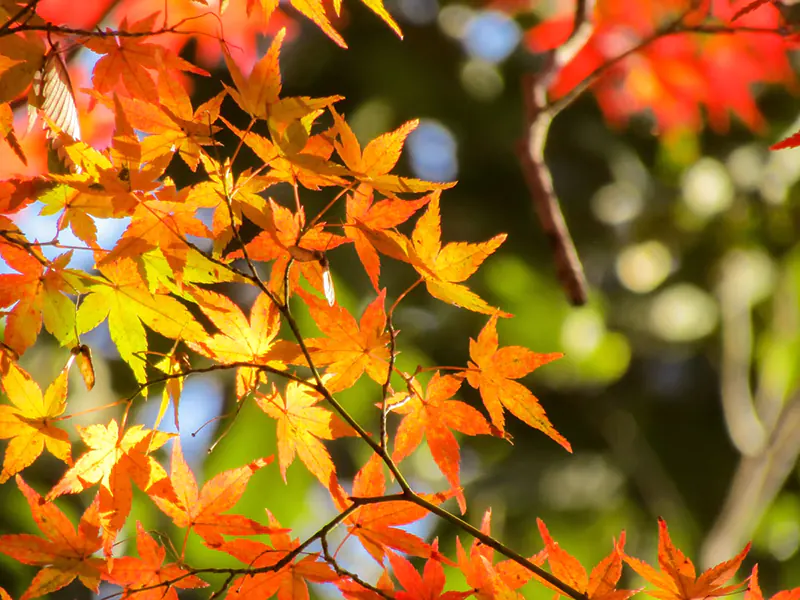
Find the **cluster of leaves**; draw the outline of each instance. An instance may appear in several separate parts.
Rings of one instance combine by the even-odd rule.
[[[624,553],[624,534],[590,574],[539,525],[545,549],[527,560],[491,537],[488,512],[479,530],[440,506],[453,497],[463,514],[467,505],[460,481],[460,435],[507,438],[506,411],[570,450],[570,443],[553,427],[536,397],[517,380],[561,355],[499,345],[497,321],[512,316],[492,306],[464,283],[506,239],[502,234],[482,243],[442,242],[440,196],[450,186],[392,174],[415,120],[362,146],[335,105],[341,98],[282,97],[279,58],[286,32],[278,31],[268,51],[246,75],[223,42],[220,48],[234,84],[195,108],[181,78],[181,73],[208,74],[152,38],[158,15],[120,24],[119,30],[77,32],[50,22],[36,11],[38,2],[1,1],[0,10],[0,124],[7,143],[25,160],[13,129],[11,104],[30,87],[30,115],[43,118],[59,170],[0,183],[0,255],[16,273],[0,275],[0,299],[6,315],[0,370],[7,402],[0,407],[0,437],[7,439],[0,482],[15,478],[44,537],[18,533],[0,537],[0,552],[40,569],[22,598],[38,597],[78,581],[95,592],[102,580],[121,586],[125,596],[177,598],[176,588],[204,588],[203,574],[226,574],[223,592],[230,598],[307,598],[307,582],[334,585],[348,598],[517,598],[518,588],[532,578],[573,599],[625,600],[636,592],[618,588],[624,562],[651,583],[650,596],[674,600],[723,595],[744,585],[727,585],[749,550],[697,577],[693,565],[670,541],[665,523],[660,522],[659,570]],[[235,369],[237,403],[253,402],[275,422],[281,475],[298,458],[328,492],[339,513],[305,540],[294,539],[268,510],[265,524],[230,512],[255,473],[273,460],[262,456],[199,485],[174,439],[169,474],[153,455],[174,437],[157,429],[170,401],[177,417],[183,382],[191,373]],[[428,365],[408,374],[394,364],[402,338],[391,323],[396,306],[422,283],[433,298],[489,316],[486,324],[469,346],[470,362],[444,375]],[[111,338],[139,385],[121,418],[77,428],[83,450],[77,458],[66,428],[69,370],[77,363],[90,390],[94,381],[91,353],[79,337],[106,322]],[[110,146],[102,151],[81,140],[76,99],[59,45],[37,35],[43,31],[66,46],[81,43],[100,54],[87,95],[113,113],[115,126]],[[130,516],[134,484],[184,532],[183,548],[165,565],[167,549],[137,524],[137,558],[112,556],[114,542]],[[328,252],[352,243],[376,294],[358,320],[336,301]],[[70,354],[63,371],[44,391],[17,362],[36,341],[43,326]],[[85,246],[64,249],[57,237],[48,243],[28,239],[14,223],[14,215],[38,199],[42,214],[58,214],[58,233],[69,229]],[[332,529],[343,528],[383,567],[374,584],[343,568],[327,544]],[[459,539],[455,561],[440,552],[438,546],[401,528],[432,513],[475,537],[467,551]],[[416,493],[398,467],[424,440],[449,486],[435,494]],[[336,397],[366,374],[374,382],[377,433],[356,421]],[[372,451],[350,485],[340,480],[326,441],[355,435]],[[42,497],[18,475],[46,450],[66,465],[62,478]],[[126,422],[132,402],[154,384],[164,384],[159,417],[153,430]],[[186,564],[185,548],[192,531],[209,549],[235,557],[243,566],[227,569]],[[408,289],[390,291],[380,286],[381,258],[404,262],[418,277]],[[95,491],[76,529],[56,505],[59,496]],[[320,2],[293,0],[291,4],[343,45]],[[127,229],[111,248],[100,246],[96,220],[129,218]],[[258,294],[248,315],[218,287],[220,283],[247,286]],[[176,154],[200,179],[181,189],[164,173]],[[148,330],[174,342],[171,352],[155,365],[148,364]],[[215,139],[224,127],[240,141],[232,157],[221,160]],[[305,305],[322,335],[308,338],[293,315],[299,303]],[[243,130],[219,115],[224,101],[234,103],[250,120]],[[445,592],[445,567],[461,571],[470,589]],[[486,413],[455,398],[465,381],[481,396]],[[326,206],[308,216],[314,194],[323,189],[338,190]],[[270,18],[278,2],[247,2],[241,9]],[[94,255],[92,272],[69,267],[76,250]],[[262,161],[258,169],[235,168],[245,146]],[[295,191],[288,206],[266,196],[283,187]],[[346,206],[343,224],[324,220],[339,201]],[[380,1],[365,3],[396,29]],[[760,599],[755,571],[747,594]],[[409,234],[397,229],[421,212]],[[406,556],[427,560],[420,574]],[[50,260],[43,245],[65,250]],[[402,417],[390,433],[391,413]],[[496,564],[495,550],[510,558]],[[181,33],[177,27],[163,27],[162,33]],[[210,226],[200,217],[212,212]]]

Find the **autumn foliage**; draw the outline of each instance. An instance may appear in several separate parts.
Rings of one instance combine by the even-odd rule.
[[[166,16],[158,2],[97,2],[95,21],[77,23],[55,4],[4,0],[0,4],[0,127],[8,155],[3,170],[20,174],[0,182],[0,254],[12,272],[0,276],[0,300],[5,316],[0,368],[4,398],[0,410],[0,436],[6,443],[0,481],[18,487],[41,534],[13,533],[0,537],[0,552],[39,569],[22,598],[39,597],[77,581],[95,592],[102,581],[120,586],[124,598],[175,598],[181,589],[207,587],[206,575],[225,575],[223,587],[207,593],[232,599],[308,598],[308,583],[330,586],[352,599],[510,599],[531,579],[575,600],[625,600],[640,591],[620,585],[625,565],[648,582],[642,593],[664,600],[688,600],[726,595],[746,588],[747,600],[761,600],[755,567],[748,583],[735,575],[749,548],[699,576],[660,522],[657,567],[626,554],[623,531],[605,559],[588,569],[558,544],[541,521],[542,552],[525,559],[491,536],[489,511],[478,528],[460,519],[469,502],[461,485],[460,436],[493,436],[496,444],[509,443],[508,421],[515,418],[572,451],[537,397],[518,380],[561,356],[501,343],[496,324],[512,316],[471,290],[467,281],[507,238],[503,233],[478,243],[442,240],[441,214],[450,211],[444,184],[394,174],[407,137],[418,125],[412,120],[362,146],[336,106],[341,97],[288,97],[281,92],[280,53],[298,11],[343,47],[346,35],[334,26],[341,1],[291,0],[292,12],[276,1],[174,2]],[[609,65],[617,84],[600,79],[595,91],[605,112],[618,122],[646,106],[654,107],[660,128],[694,124],[704,104],[713,126],[723,126],[730,110],[753,128],[762,124],[748,87],[754,81],[787,81],[786,46],[792,39],[773,2],[736,3],[677,0],[633,3],[611,0],[598,2],[596,29],[584,47],[551,83],[555,103]],[[255,403],[275,424],[278,457],[252,456],[249,462],[199,483],[174,435],[158,430],[170,404],[178,424],[183,381],[196,372],[235,370],[236,403]],[[470,362],[447,370],[427,364],[407,373],[395,365],[404,340],[392,321],[396,307],[424,291],[439,301],[485,315],[485,325],[468,340]],[[261,521],[236,514],[236,504],[259,469],[286,470],[297,459],[317,479],[339,514],[304,539],[280,524],[265,505]],[[95,378],[91,353],[80,337],[104,323],[136,383],[120,417],[82,427],[70,427],[70,396],[90,392]],[[374,291],[361,314],[352,314],[335,299],[337,249],[351,243]],[[54,381],[40,384],[19,364],[45,329],[64,349],[64,368]],[[83,245],[66,249],[58,240],[28,239],[15,224],[15,215],[38,200],[42,215],[58,215],[58,233],[70,230]],[[448,485],[434,493],[418,493],[403,476],[403,463],[424,441]],[[135,488],[147,496],[183,533],[174,546],[130,519]],[[382,575],[370,581],[340,565],[327,537],[341,529],[380,566]],[[404,527],[433,513],[462,531],[452,557]],[[343,436],[357,438],[370,452],[351,481],[341,478],[328,443]],[[207,77],[215,60],[223,63],[233,82],[209,100],[193,106],[184,74]],[[607,54],[603,39],[621,24],[638,34],[640,59],[634,66]],[[64,465],[53,488],[36,492],[22,477],[45,450]],[[337,396],[367,378],[373,394],[371,419],[359,422]],[[557,17],[527,33],[530,48],[559,48],[572,31]],[[186,563],[185,548],[192,535],[213,551],[236,558],[237,567]],[[151,388],[162,390],[155,428],[129,423],[129,411]],[[388,289],[381,284],[381,261],[403,262],[416,279],[408,289]],[[99,55],[90,77],[78,84],[69,59],[81,44]],[[710,93],[722,64],[737,66],[735,93],[722,100]],[[129,225],[110,247],[98,240],[98,221],[127,218]],[[59,509],[65,495],[84,493],[89,502],[76,525]],[[181,188],[165,172],[173,160],[198,174],[198,182]],[[254,301],[244,309],[224,292],[221,284],[248,288]],[[122,528],[136,534],[129,556],[113,555]],[[13,110],[28,104],[33,132],[24,139]],[[401,30],[379,0],[363,0],[398,35]],[[248,116],[249,125],[241,129],[221,116],[223,104]],[[196,65],[178,54],[191,35],[199,41]],[[223,157],[217,139],[223,130],[237,138],[236,150]],[[320,333],[304,331],[294,313],[303,304]],[[256,61],[254,37],[257,32],[271,35],[270,48]],[[154,333],[173,344],[165,357],[149,350]],[[90,271],[69,266],[76,252],[94,256]],[[103,117],[109,119],[110,144],[94,145]],[[463,388],[476,389],[484,405],[475,407],[458,396]],[[248,148],[262,165],[242,170],[237,160]],[[87,390],[68,389],[69,372],[78,369]],[[704,29],[730,28],[729,36],[699,38]],[[455,590],[446,578],[457,570],[467,584]],[[331,199],[323,209],[310,209],[315,193]],[[289,203],[273,198],[277,189],[293,190]],[[344,206],[344,222],[329,216],[336,203]],[[44,246],[63,250],[54,258],[45,257]],[[102,16],[116,27],[96,28]]]

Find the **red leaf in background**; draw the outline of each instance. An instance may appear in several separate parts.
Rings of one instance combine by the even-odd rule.
[[[662,37],[607,70],[592,87],[608,121],[622,125],[634,114],[652,110],[658,130],[666,132],[683,126],[698,131],[702,125],[701,107],[706,107],[710,126],[718,131],[727,130],[731,111],[753,130],[763,128],[764,120],[755,103],[751,86],[760,83],[780,83],[791,85],[795,79],[786,54],[787,46],[781,36],[739,32],[735,35],[682,34]],[[627,0],[607,0],[598,7],[593,35],[576,57],[560,71],[551,88],[554,97],[561,97],[600,66],[631,48],[680,14],[687,6],[686,0],[671,0],[660,2],[631,2]],[[710,24],[779,29],[781,24],[778,10],[760,10],[739,15],[728,0],[712,0]],[[555,47],[564,41],[571,30],[567,17],[558,16],[527,31],[527,45],[536,53]],[[697,18],[692,13],[686,25],[694,25]]]
[[[771,150],[775,150],[795,148],[800,146],[800,130],[787,138],[775,144],[770,147]]]

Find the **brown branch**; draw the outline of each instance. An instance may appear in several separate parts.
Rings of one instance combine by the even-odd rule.
[[[525,104],[525,127],[527,131],[527,140],[518,152],[524,174],[538,218],[552,250],[558,278],[572,305],[584,305],[588,298],[586,279],[572,237],[567,227],[554,189],[551,175],[544,158],[545,145],[550,125],[557,112],[547,109],[547,89],[563,67],[572,60],[590,38],[593,28],[591,17],[594,7],[594,0],[577,0],[575,9],[572,32],[568,40],[550,54],[546,67],[534,77],[523,78],[523,93]]]
[[[573,305],[583,305],[587,299],[587,286],[583,269],[553,187],[552,178],[544,159],[544,149],[550,125],[556,116],[582,94],[606,72],[626,58],[661,38],[679,34],[760,34],[785,36],[793,31],[789,27],[775,28],[708,24],[686,25],[684,20],[697,7],[691,6],[673,20],[662,26],[627,50],[603,63],[561,98],[548,102],[547,91],[563,67],[573,59],[589,39],[592,32],[591,16],[594,4],[593,0],[577,0],[575,9],[572,32],[568,40],[549,55],[545,68],[535,76],[523,79],[527,140],[518,152],[523,171],[537,215],[552,250],[558,278]]]

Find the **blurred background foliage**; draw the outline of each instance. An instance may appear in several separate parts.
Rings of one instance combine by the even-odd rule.
[[[349,4],[339,26],[351,48],[342,51],[305,21],[296,26],[282,56],[285,95],[345,95],[338,107],[363,142],[418,116],[423,122],[409,140],[400,169],[423,179],[460,181],[442,196],[443,240],[481,241],[504,231],[510,238],[469,282],[482,296],[516,316],[498,324],[501,345],[522,345],[540,352],[562,351],[566,356],[525,379],[575,452],[570,456],[546,437],[510,418],[513,446],[495,438],[463,439],[463,474],[471,522],[478,524],[485,510],[492,507],[492,532],[524,555],[541,549],[534,519],[541,517],[559,543],[589,567],[610,551],[612,537],[627,529],[629,553],[655,561],[656,516],[666,518],[675,542],[704,568],[734,555],[751,538],[765,591],[800,586],[800,483],[797,461],[800,437],[800,151],[768,152],[768,146],[797,128],[798,100],[782,89],[758,89],[758,101],[770,128],[758,135],[734,122],[727,134],[683,131],[666,141],[656,136],[646,115],[622,129],[608,128],[590,94],[559,115],[550,133],[546,156],[592,289],[589,305],[573,309],[556,283],[551,255],[538,225],[514,150],[524,133],[519,79],[541,60],[520,47],[520,23],[482,7],[431,0],[397,0],[390,5],[406,35],[402,42],[362,6]],[[274,452],[274,424],[248,401],[235,416],[231,375],[194,375],[187,382],[181,407],[181,440],[199,479]],[[417,290],[396,311],[401,368],[412,372],[417,365],[466,365],[469,337],[476,337],[487,318],[435,301]],[[330,500],[302,467],[291,467],[287,487],[274,467],[256,473],[238,511],[263,520],[265,505],[298,536],[310,534],[334,513]],[[94,331],[83,340],[95,349],[99,386],[87,397],[74,381],[69,403],[72,413],[118,400],[134,389],[131,375],[115,355],[106,331]],[[329,252],[340,301],[358,315],[374,295],[351,247]],[[43,338],[22,362],[43,385],[62,367],[65,353]],[[34,530],[28,510],[14,485],[0,486],[2,531]],[[342,397],[355,416],[376,430],[376,385],[365,380]],[[401,465],[418,489],[439,489],[446,483],[424,449]],[[331,444],[342,478],[350,477],[368,457],[362,444],[339,440]],[[16,596],[28,583],[33,571],[0,555],[0,583]],[[386,260],[380,281],[394,298],[414,279],[408,267]],[[169,521],[140,495],[130,522],[169,532]],[[62,467],[45,456],[23,476],[44,486],[56,482]],[[439,537],[446,554],[454,556],[454,531],[429,518],[415,530]],[[221,558],[191,540],[188,563],[221,566]],[[138,420],[152,424],[161,394],[156,387],[148,403],[136,402]],[[214,77],[195,81],[194,105],[219,91]],[[364,573],[378,572],[368,556],[354,551],[344,563]],[[310,214],[326,204],[329,194],[301,192]],[[192,182],[191,173],[176,159],[170,170],[182,186]],[[117,408],[72,419],[84,424],[120,414]],[[552,593],[534,584],[525,588],[526,597],[545,598]],[[81,499],[63,498],[60,505],[78,515]],[[479,406],[478,393],[464,385],[460,397]],[[87,591],[73,585],[56,596],[77,597]],[[314,325],[300,310],[304,330],[314,336]],[[241,118],[232,102],[225,101],[229,119]],[[230,287],[245,306],[254,298]],[[153,348],[167,352],[170,345],[153,340]]]

